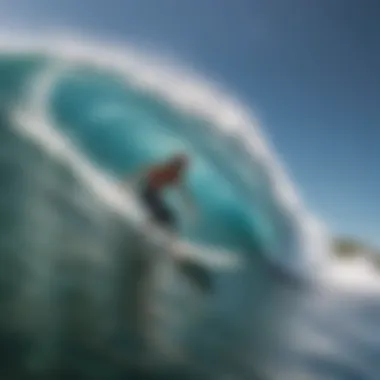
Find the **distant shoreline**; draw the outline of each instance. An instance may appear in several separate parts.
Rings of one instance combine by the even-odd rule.
[[[359,257],[365,257],[374,264],[380,273],[380,250],[373,247],[357,239],[349,237],[337,237],[333,239],[331,245],[333,255],[339,258],[344,259],[353,259]]]

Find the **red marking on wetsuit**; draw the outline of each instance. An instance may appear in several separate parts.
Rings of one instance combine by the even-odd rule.
[[[173,185],[179,182],[180,178],[181,170],[175,167],[174,168],[169,166],[165,166],[163,167],[158,167],[151,170],[147,175],[147,181],[148,185],[156,189],[160,189],[164,187],[169,185]]]

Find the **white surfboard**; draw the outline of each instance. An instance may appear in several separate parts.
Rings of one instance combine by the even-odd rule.
[[[160,227],[153,223],[149,223],[143,230],[144,237],[151,243],[157,245],[157,251],[153,249],[154,255],[158,252],[169,255],[175,262],[178,271],[205,294],[210,294],[213,290],[213,272],[230,271],[236,271],[241,267],[242,261],[236,254],[220,248],[190,243],[177,236],[174,232],[170,232]]]
[[[202,265],[207,266],[216,270],[238,270],[242,265],[242,259],[237,254],[220,247],[204,245],[187,241],[181,238],[173,232],[169,232],[155,224],[149,222],[149,226],[144,231],[146,235],[146,238],[153,242],[166,251],[175,259],[181,260],[184,259],[195,262]]]

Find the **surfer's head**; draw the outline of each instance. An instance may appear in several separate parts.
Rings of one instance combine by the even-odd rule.
[[[178,169],[186,169],[189,163],[189,156],[184,153],[179,153],[172,156],[172,158],[170,160],[170,165]]]

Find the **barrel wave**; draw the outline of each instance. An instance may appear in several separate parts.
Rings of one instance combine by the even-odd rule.
[[[223,334],[245,324],[247,299],[268,289],[268,281],[259,281],[265,264],[277,267],[293,276],[307,275],[310,268],[321,261],[321,248],[325,241],[321,227],[305,209],[272,151],[265,142],[253,117],[234,99],[199,77],[131,48],[120,48],[62,41],[22,41],[2,44],[0,58],[1,133],[0,143],[1,169],[1,267],[5,269],[1,276],[1,338],[10,348],[1,364],[9,370],[40,371],[53,368],[75,368],[81,376],[116,376],[116,368],[101,364],[82,347],[98,347],[97,355],[105,355],[105,346],[118,348],[111,352],[137,351],[133,348],[147,331],[142,325],[147,312],[140,304],[136,272],[143,256],[156,262],[146,281],[150,286],[149,316],[150,334],[161,330],[160,336],[152,338],[157,351],[162,352],[164,347],[186,348],[186,356],[198,357],[196,368],[210,367],[210,354],[200,355],[201,347],[221,347],[222,343],[207,343],[201,332],[207,331],[210,338],[210,324],[215,328],[215,315],[220,320],[215,338],[228,342]],[[174,250],[168,237],[155,234],[134,191],[119,184],[142,167],[179,151],[186,151],[193,161],[188,181],[201,212],[196,225],[187,221],[174,194],[168,194],[168,201],[176,211],[180,223],[179,236],[201,254],[195,259],[214,269],[215,291],[211,299],[204,300],[177,272],[166,253]],[[218,269],[218,255],[212,256],[211,251],[225,251],[238,262],[244,262],[243,269]],[[76,364],[80,356],[82,364],[98,362],[96,367]],[[191,311],[177,304],[185,301]],[[162,301],[162,295],[169,296],[169,301]]]

